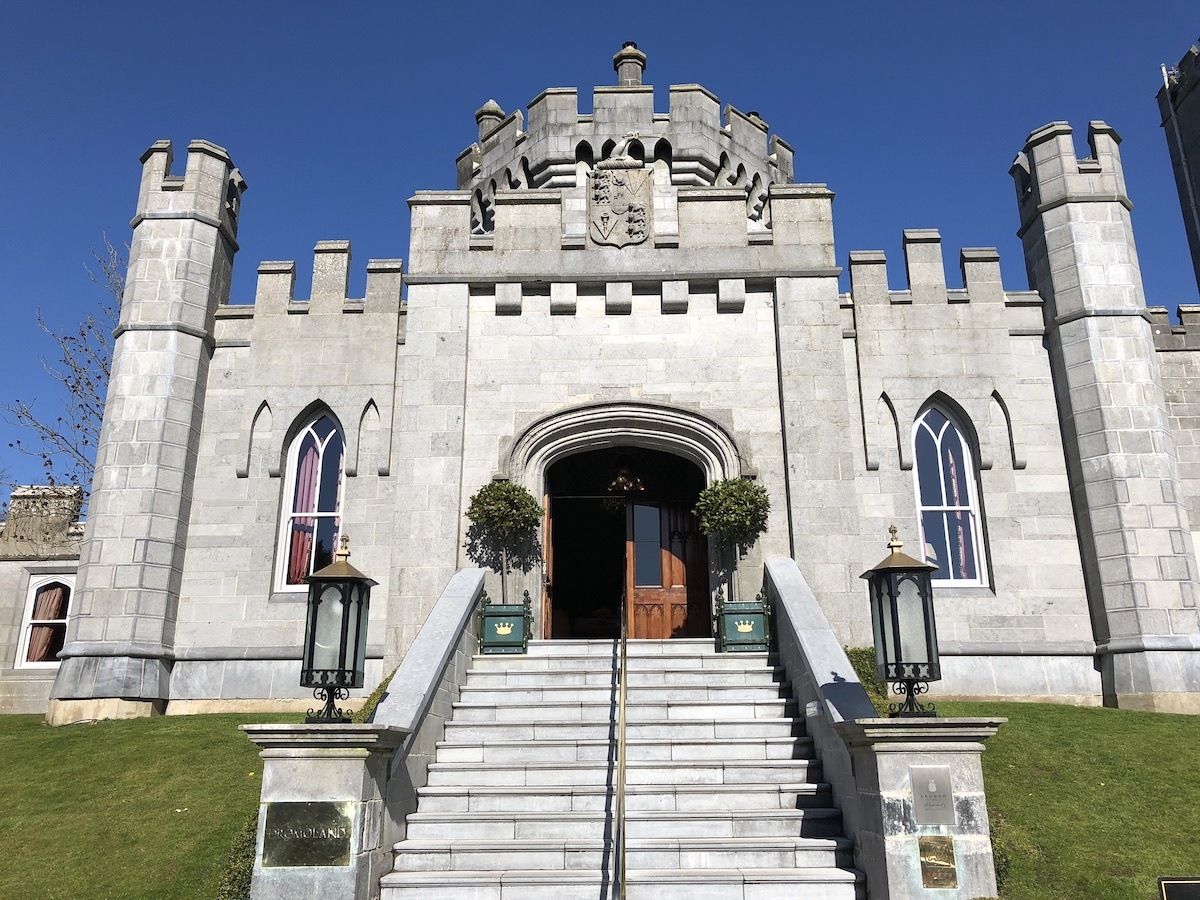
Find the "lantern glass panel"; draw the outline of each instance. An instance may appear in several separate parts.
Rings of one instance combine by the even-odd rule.
[[[340,584],[329,584],[322,587],[317,607],[312,668],[316,670],[331,670],[339,668],[339,648],[342,630],[343,607],[342,589]]]
[[[358,601],[355,605],[355,614],[357,618],[354,667],[357,686],[361,687],[365,672],[365,657],[367,640],[369,587],[359,583],[356,587],[356,596]]]
[[[892,645],[891,606],[887,593],[888,577],[877,574],[870,579],[872,622],[875,639],[876,667],[878,676],[884,679]]]
[[[929,661],[926,637],[926,618],[923,600],[918,583],[911,575],[903,575],[898,579],[896,604],[900,636],[900,662],[921,664]]]

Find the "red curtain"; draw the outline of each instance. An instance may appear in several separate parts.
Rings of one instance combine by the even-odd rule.
[[[315,528],[315,518],[293,517],[292,522],[287,578],[287,584],[301,584],[308,573]],[[316,446],[308,440],[297,470],[293,514],[315,511],[320,455]]]
[[[31,627],[26,662],[46,662],[56,632],[63,630],[61,625],[35,624],[49,620],[65,619],[68,591],[64,585],[52,584],[42,588],[36,593],[31,618]]]

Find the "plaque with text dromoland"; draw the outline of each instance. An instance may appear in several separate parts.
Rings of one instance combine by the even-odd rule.
[[[1160,900],[1200,900],[1200,876],[1193,877],[1163,877],[1159,879]]]
[[[267,804],[263,846],[263,867],[333,867],[349,865],[354,804],[349,802],[276,802]]]

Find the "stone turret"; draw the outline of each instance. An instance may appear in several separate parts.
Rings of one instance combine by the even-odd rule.
[[[484,191],[531,188],[566,188],[576,186],[579,162],[589,167],[609,157],[625,136],[636,134],[646,160],[664,160],[673,185],[708,187],[750,186],[756,178],[763,191],[769,184],[787,184],[793,181],[793,150],[779,137],[769,137],[769,125],[756,113],[743,113],[728,104],[723,111],[717,97],[697,84],[671,85],[669,113],[654,112],[652,87],[642,83],[647,57],[633,42],[627,42],[612,59],[619,83],[595,88],[592,114],[580,114],[575,88],[551,88],[528,103],[528,128],[524,114],[519,110],[507,115],[491,100],[475,114],[480,138],[459,156],[457,188]]]
[[[1053,370],[1103,679],[1106,702],[1129,708],[1200,712],[1200,620],[1196,611],[1197,569],[1151,328],[1129,215],[1132,205],[1126,193],[1116,131],[1099,121],[1089,123],[1090,158],[1077,159],[1071,127],[1060,121],[1034,131],[1011,169],[1016,185],[1029,283],[1045,300],[1046,341]]]
[[[1200,287],[1200,49],[1193,45],[1173,69],[1163,68],[1164,84],[1157,95],[1164,130],[1175,176],[1197,283]]]
[[[184,175],[172,175],[172,143],[158,140],[145,154],[127,277],[115,342],[74,608],[48,717],[52,724],[160,713],[168,697],[179,592],[208,367],[214,348],[214,319],[217,308],[228,301],[241,198],[246,186],[225,149],[203,140],[190,143]]]

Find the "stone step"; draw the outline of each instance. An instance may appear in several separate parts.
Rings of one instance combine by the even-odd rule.
[[[666,721],[629,721],[626,727],[626,736],[628,740],[651,739],[701,739],[719,740],[740,737],[804,737],[804,725],[795,719],[782,717],[751,719],[742,718],[711,721],[670,720]],[[524,723],[502,722],[464,722],[452,721],[445,726],[445,741],[452,743],[491,741],[510,741],[613,740],[616,730],[616,722],[540,722]]]
[[[560,684],[514,685],[480,685],[469,680],[460,693],[460,700],[467,703],[500,705],[567,702],[574,701],[579,702],[612,704],[619,695],[619,687],[613,684],[593,685]],[[740,702],[787,699],[786,686],[772,682],[755,685],[714,685],[700,681],[689,685],[654,685],[630,684],[627,688],[627,706],[668,702]]]
[[[694,785],[626,785],[625,803],[628,810],[790,809],[832,805],[831,787],[826,783],[795,782],[782,784]],[[572,811],[598,811],[614,808],[615,789],[606,785],[576,786],[565,792],[563,787],[495,786],[468,787],[456,786],[424,787],[418,790],[419,808],[424,812]]]
[[[711,738],[673,738],[631,739],[626,742],[626,761],[710,761],[735,760],[804,759],[812,756],[812,740],[806,737],[785,736],[781,737]],[[589,762],[603,764],[615,758],[613,741],[605,738],[586,740],[559,740],[517,741],[487,740],[471,742],[440,742],[437,746],[436,763],[454,764],[458,763]]]
[[[808,809],[648,811],[626,811],[627,839],[670,838],[725,838],[778,836],[785,837],[837,837],[842,827],[841,812],[835,808]],[[605,812],[523,812],[427,813],[419,811],[408,815],[406,833],[408,840],[527,840],[598,839],[614,824],[612,814]]]
[[[490,721],[511,722],[607,722],[614,717],[614,705],[610,702],[563,701],[504,705],[459,700],[452,704],[452,719],[458,723]],[[704,701],[655,702],[626,705],[626,721],[693,720],[715,720],[753,718],[777,718],[797,715],[797,707],[793,699],[775,698],[737,702]]]
[[[713,638],[657,639],[629,639],[626,644],[628,656],[711,655],[719,655]],[[615,656],[619,643],[616,639],[579,639],[531,640],[528,644],[526,656],[569,656],[574,655]]]
[[[665,669],[744,670],[776,666],[779,660],[773,654],[759,653],[717,654],[705,655],[680,653],[669,655],[631,655],[628,659],[628,668],[632,673]],[[539,655],[494,654],[473,656],[470,670],[489,671],[501,670],[544,671],[555,670],[560,668],[613,671],[619,668],[614,657],[599,655],[565,655],[561,656]]]
[[[827,867],[789,868],[753,868],[629,869],[626,874],[626,900],[807,900],[862,900],[866,897],[864,876],[853,870]],[[619,893],[609,873],[592,870],[463,870],[450,873],[432,872],[395,872],[383,877],[381,900],[615,900]]]
[[[717,654],[711,640],[629,642],[627,705],[626,827],[629,900],[777,900],[865,900],[863,878],[851,868],[853,843],[842,836],[843,825],[783,673],[774,654]],[[407,839],[394,847],[396,871],[383,878],[381,900],[614,900],[612,831],[615,802],[616,661],[613,641],[532,641],[527,655],[475,656],[418,799],[418,809],[407,818]]]
[[[638,839],[630,837],[626,844],[626,868],[646,869],[714,867],[729,868],[831,867],[851,863],[853,843],[844,838],[752,837],[738,838],[660,838]],[[604,839],[514,840],[410,840],[395,845],[395,865],[397,869],[417,871],[441,871],[499,869],[588,869],[599,871],[611,865],[614,844]]]
[[[626,769],[626,784],[663,786],[687,784],[733,785],[752,784],[782,784],[800,782],[816,782],[821,780],[821,766],[818,761],[805,759],[761,759],[744,761],[705,760],[686,763],[648,760],[629,760]],[[432,786],[550,786],[607,785],[614,775],[607,765],[591,762],[487,763],[435,762],[429,765],[428,784]]]
[[[669,666],[641,671],[633,670],[628,673],[630,688],[666,685],[695,686],[711,686],[736,685],[749,686],[786,684],[786,677],[781,667],[761,665],[750,668],[723,669]],[[552,669],[493,668],[469,669],[466,684],[469,688],[481,687],[598,686],[611,688],[617,681],[613,668],[572,668],[563,666]]]

